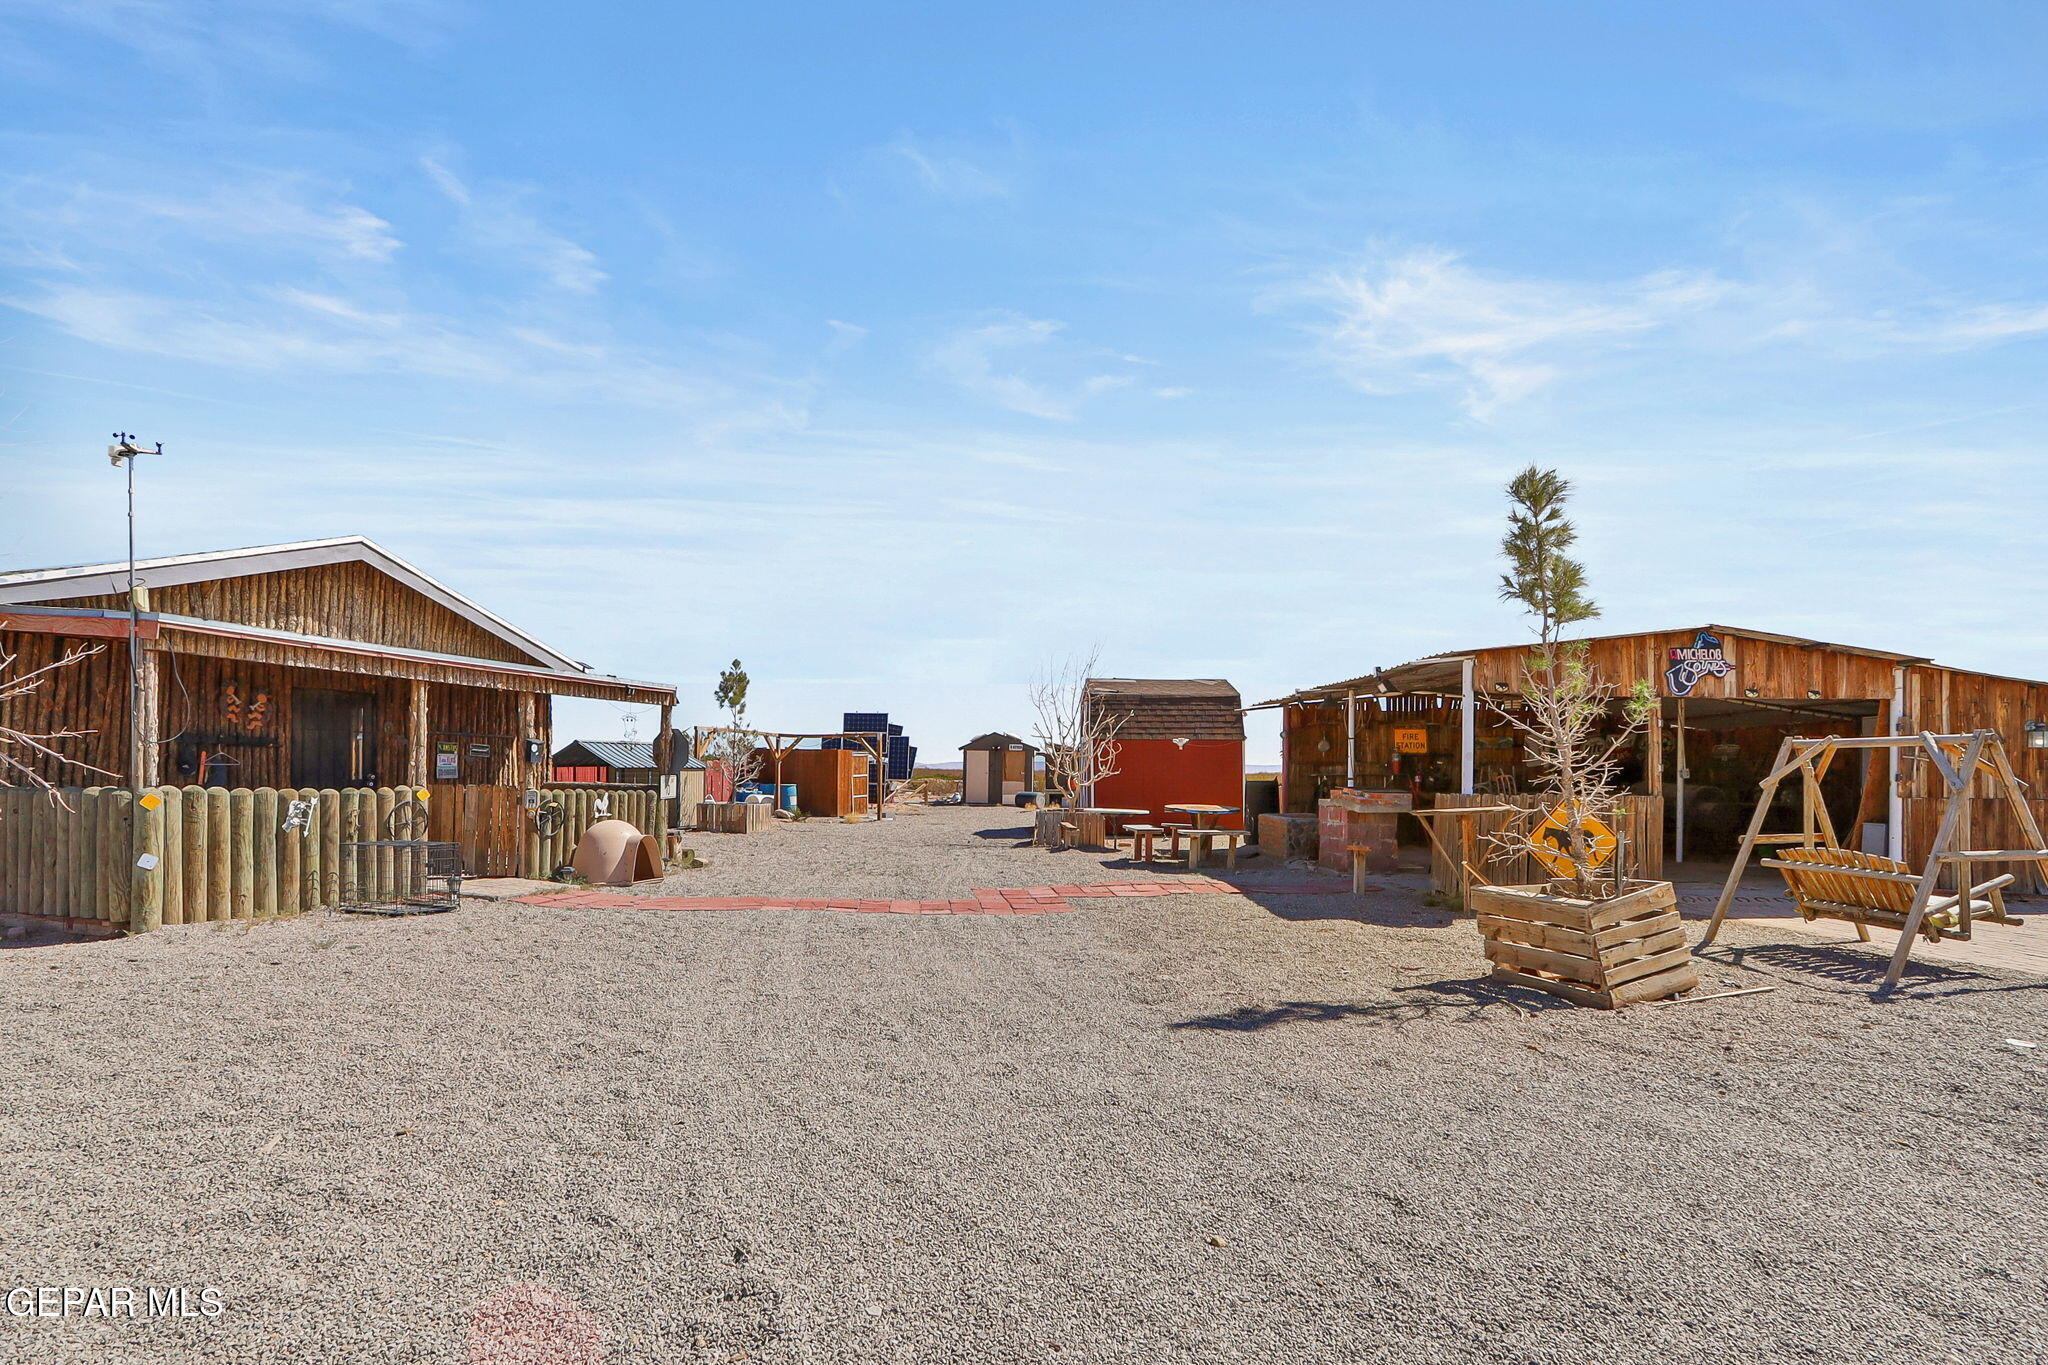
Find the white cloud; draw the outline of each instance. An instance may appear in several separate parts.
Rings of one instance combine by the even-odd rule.
[[[1454,252],[1421,248],[1357,270],[1328,273],[1296,293],[1327,309],[1327,319],[1315,325],[1326,358],[1355,385],[1371,393],[1394,393],[1447,384],[1458,386],[1466,410],[1481,419],[1557,380],[1567,362],[1721,301],[1730,287],[1711,276],[1663,273],[1607,287],[1485,275],[1465,265]]]
[[[963,200],[981,200],[1007,198],[1015,194],[1012,177],[994,170],[958,151],[944,151],[924,146],[906,133],[886,148],[886,154],[909,166],[914,177],[925,190],[938,197]]]
[[[136,247],[149,238],[168,233],[214,244],[249,244],[305,254],[340,263],[379,263],[391,260],[403,246],[391,223],[342,197],[333,189],[293,175],[243,174],[224,179],[203,190],[178,193],[147,189],[110,190],[72,180],[22,176],[5,184],[6,214],[16,228],[46,239],[62,236],[73,251],[85,245]],[[146,178],[148,167],[122,167],[123,173]]]
[[[1009,315],[1002,320],[963,330],[932,351],[931,360],[935,369],[963,391],[1019,413],[1051,420],[1071,420],[1085,399],[1132,383],[1128,375],[1111,374],[1075,375],[1055,382],[997,368],[998,357],[1006,353],[1042,349],[1065,328],[1062,322]]]
[[[464,230],[474,244],[542,277],[556,288],[575,293],[593,293],[608,277],[593,252],[544,226],[526,207],[529,190],[499,186],[473,187],[431,155],[420,158],[422,168],[444,195],[461,210]]]

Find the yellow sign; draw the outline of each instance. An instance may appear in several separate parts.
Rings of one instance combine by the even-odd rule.
[[[417,800],[424,803],[430,799],[430,791],[426,788],[422,787],[417,789],[415,794]]]
[[[1565,807],[1562,803],[1551,809],[1530,836],[1530,852],[1554,877],[1573,876],[1578,870],[1573,858]],[[1589,872],[1601,867],[1613,857],[1619,845],[1618,837],[1608,825],[1590,815],[1582,815],[1578,825],[1586,842]]]
[[[138,804],[145,810],[153,811],[163,804],[163,798],[154,792],[144,793],[138,800]]]
[[[1393,732],[1394,751],[1398,753],[1415,755],[1426,754],[1428,750],[1428,737],[1426,729],[1412,728],[1396,728]]]

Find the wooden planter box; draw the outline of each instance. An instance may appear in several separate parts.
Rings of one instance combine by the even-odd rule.
[[[1638,883],[1621,898],[1596,902],[1551,895],[1545,886],[1473,886],[1468,894],[1496,980],[1540,989],[1580,1004],[1607,1009],[1667,997],[1697,986],[1698,980],[1670,882]]]
[[[759,832],[767,828],[773,819],[772,807],[766,802],[707,802],[697,805],[697,827],[700,831],[721,833],[748,834]]]

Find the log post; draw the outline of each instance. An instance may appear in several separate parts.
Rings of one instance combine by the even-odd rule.
[[[428,746],[429,700],[429,683],[414,679],[410,684],[406,738],[407,750],[404,783],[415,788],[425,787],[430,777]]]
[[[165,834],[164,802],[155,791],[148,791],[132,799],[129,818],[132,822],[132,856],[129,860],[131,893],[128,926],[131,933],[149,932],[162,927],[164,910],[164,878],[162,868]]]

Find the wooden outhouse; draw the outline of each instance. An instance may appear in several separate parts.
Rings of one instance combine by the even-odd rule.
[[[989,732],[962,744],[962,802],[968,805],[1009,805],[1017,795],[1032,788],[1038,749],[1018,737],[1000,732]]]
[[[461,842],[472,875],[521,872],[528,792],[551,782],[550,697],[565,695],[661,707],[661,739],[649,749],[670,749],[673,688],[593,672],[361,536],[349,537],[140,560],[134,567],[139,681],[134,731],[141,763],[131,774],[128,563],[0,573],[0,654],[14,654],[16,673],[43,666],[78,648],[98,650],[10,705],[8,722],[30,731],[82,731],[64,750],[112,776],[86,775],[39,756],[28,761],[52,783],[263,789],[426,788],[434,838]]]

